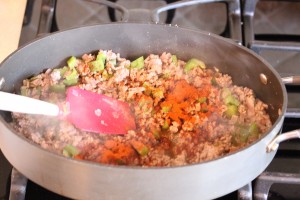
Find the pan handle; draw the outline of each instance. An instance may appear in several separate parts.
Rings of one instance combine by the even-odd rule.
[[[290,76],[286,77],[282,77],[282,80],[285,85],[300,85],[300,76]]]
[[[276,137],[269,143],[267,147],[267,151],[268,153],[274,151],[278,150],[279,144],[280,143],[287,140],[291,139],[300,138],[300,129],[297,129],[286,133],[281,134]]]

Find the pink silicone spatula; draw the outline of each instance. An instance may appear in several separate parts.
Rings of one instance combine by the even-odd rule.
[[[68,88],[66,92],[66,102],[61,106],[35,99],[19,95],[3,92],[0,91],[0,110],[32,114],[38,114],[56,116],[65,119],[70,122],[79,129],[85,131],[108,134],[126,134],[128,130],[133,130],[136,128],[134,116],[130,110],[130,107],[128,103],[103,95],[81,89],[78,87],[74,86]]]
[[[87,131],[102,133],[119,134],[125,134],[129,130],[136,129],[134,118],[130,110],[129,104],[125,102],[109,97],[105,95],[95,93],[75,87],[71,87],[67,89],[67,94],[66,101],[68,105],[70,113],[67,116],[68,121],[72,123],[78,128]]]

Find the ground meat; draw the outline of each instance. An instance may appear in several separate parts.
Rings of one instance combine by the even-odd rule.
[[[129,130],[127,134],[123,135],[99,134],[81,131],[66,121],[51,117],[26,115],[26,114],[13,113],[13,125],[16,131],[33,142],[48,150],[71,157],[105,164],[141,166],[147,167],[154,166],[179,166],[211,160],[235,151],[249,144],[257,139],[272,126],[269,116],[266,111],[269,105],[256,98],[253,91],[249,88],[233,85],[231,77],[218,71],[214,66],[206,68],[205,65],[192,67],[187,67],[187,62],[179,59],[170,53],[165,52],[160,55],[151,54],[137,67],[131,67],[131,61],[111,51],[100,50],[98,55],[84,54],[81,58],[77,58],[73,65],[59,69],[49,69],[45,72],[23,81],[20,94],[60,104],[65,101],[65,88],[71,85],[76,85],[83,89],[103,94],[127,102],[135,114],[136,130]],[[70,145],[77,153],[67,152]],[[94,65],[99,62],[103,64],[103,68]]]

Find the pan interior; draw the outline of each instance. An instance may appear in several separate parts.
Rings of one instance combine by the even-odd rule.
[[[284,112],[285,104],[285,92],[276,72],[266,63],[260,58],[246,49],[241,47],[226,39],[207,33],[164,25],[150,24],[129,24],[109,24],[84,27],[56,33],[34,41],[18,50],[7,58],[2,64],[0,70],[0,76],[5,78],[4,91],[15,91],[20,85],[22,80],[28,77],[41,72],[45,69],[60,66],[70,55],[79,56],[85,53],[96,51],[100,49],[111,49],[112,51],[120,53],[122,57],[133,59],[143,55],[147,55],[151,53],[160,54],[163,52],[169,52],[176,55],[181,59],[187,59],[193,57],[199,58],[203,61],[210,67],[214,67],[218,69],[223,73],[227,73],[232,76],[233,80],[236,85],[246,86],[253,89],[258,98],[270,105],[269,110],[272,122],[275,123],[279,115],[278,110]],[[268,84],[261,83],[260,74],[264,74],[268,79]]]

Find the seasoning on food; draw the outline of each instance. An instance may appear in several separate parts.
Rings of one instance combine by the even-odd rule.
[[[59,104],[65,101],[65,90],[73,85],[82,89],[102,94],[128,103],[135,116],[135,129],[129,129],[126,135],[108,134],[97,134],[81,131],[66,121],[44,117],[13,113],[14,127],[19,133],[45,149],[77,159],[106,164],[150,167],[155,166],[178,166],[192,164],[215,159],[236,151],[250,144],[260,138],[262,134],[269,130],[272,125],[267,110],[269,106],[257,98],[251,88],[235,85],[229,75],[216,70],[217,66],[209,66],[199,58],[194,58],[183,60],[177,55],[165,52],[160,55],[152,54],[145,56],[141,56],[131,61],[110,50],[101,50],[96,54],[84,54],[81,58],[72,56],[68,60],[65,66],[55,69],[49,69],[45,72],[23,81],[20,91],[22,95],[43,99]],[[105,127],[108,122],[100,119],[99,124]],[[102,111],[96,109],[94,114],[100,116]],[[113,114],[116,119],[119,116]]]

